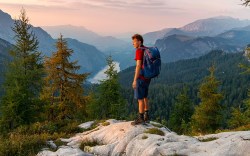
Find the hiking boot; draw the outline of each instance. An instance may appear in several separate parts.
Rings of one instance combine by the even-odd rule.
[[[144,120],[146,123],[150,123],[149,113],[146,111],[145,110],[144,116]]]
[[[132,122],[131,121],[131,125],[135,125],[144,124],[145,122],[143,118],[143,115],[139,114],[137,118]]]

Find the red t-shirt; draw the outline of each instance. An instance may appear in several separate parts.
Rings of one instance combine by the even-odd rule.
[[[134,60],[138,61],[136,60],[142,60],[142,65],[141,69],[144,69],[143,62],[144,50],[140,48],[137,48],[136,53],[135,51],[135,56]],[[149,80],[147,79],[142,75],[140,73],[139,78],[143,80]],[[144,47],[143,45],[142,47]]]

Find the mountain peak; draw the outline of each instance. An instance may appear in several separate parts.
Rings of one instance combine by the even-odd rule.
[[[228,16],[217,16],[209,18],[210,19],[235,19],[235,18]]]
[[[83,26],[75,26],[68,24],[67,25],[49,26],[43,26],[42,28],[48,32],[53,38],[57,38],[61,32],[64,37],[73,38],[74,38],[82,42],[86,43],[91,44],[91,41],[95,40],[97,38],[102,37],[96,33],[89,30]]]
[[[4,14],[10,16],[9,14],[0,9],[0,14]]]
[[[199,37],[201,35],[206,35],[211,36],[216,35],[222,32],[238,27],[244,27],[248,25],[250,25],[250,20],[241,20],[234,18],[226,16],[219,16],[215,17],[211,17],[211,18],[197,20],[180,28],[180,30],[184,31],[188,33],[198,33]]]
[[[11,16],[7,13],[3,11],[0,9],[0,24],[5,24],[6,26],[6,24],[11,22],[12,20]]]

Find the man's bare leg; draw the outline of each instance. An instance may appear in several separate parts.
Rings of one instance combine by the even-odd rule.
[[[148,98],[144,98],[144,111],[149,110]]]
[[[144,99],[140,99],[142,100],[138,100],[139,108],[139,113],[142,114],[144,113],[145,107]]]
[[[147,123],[151,122],[150,121],[149,113],[148,110],[149,112],[149,107],[148,98],[144,98],[144,107],[145,105],[144,110],[144,121]]]
[[[145,110],[144,105],[145,107],[144,103],[144,99],[139,99],[141,100],[138,99],[139,113],[139,115],[137,119],[134,120],[136,121],[134,121],[130,124],[135,125],[140,124],[144,124],[144,108]]]

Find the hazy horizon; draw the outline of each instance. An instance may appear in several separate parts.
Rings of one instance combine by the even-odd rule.
[[[46,26],[68,25],[81,26],[100,35],[107,35],[124,34],[130,32],[136,32],[144,34],[145,33],[173,27],[178,28],[196,20],[220,16],[228,16],[241,19],[250,19],[250,7],[245,7],[241,5],[242,1],[238,0],[212,0],[208,2],[204,2],[199,0],[194,0],[191,2],[188,0],[180,0],[177,2],[173,0],[116,0],[118,1],[110,0],[24,0],[21,2],[17,0],[13,0],[10,2],[5,2],[4,0],[0,0],[0,9],[5,12],[11,15],[12,18],[17,18],[19,15],[22,7],[25,9],[32,25],[41,27]]]

